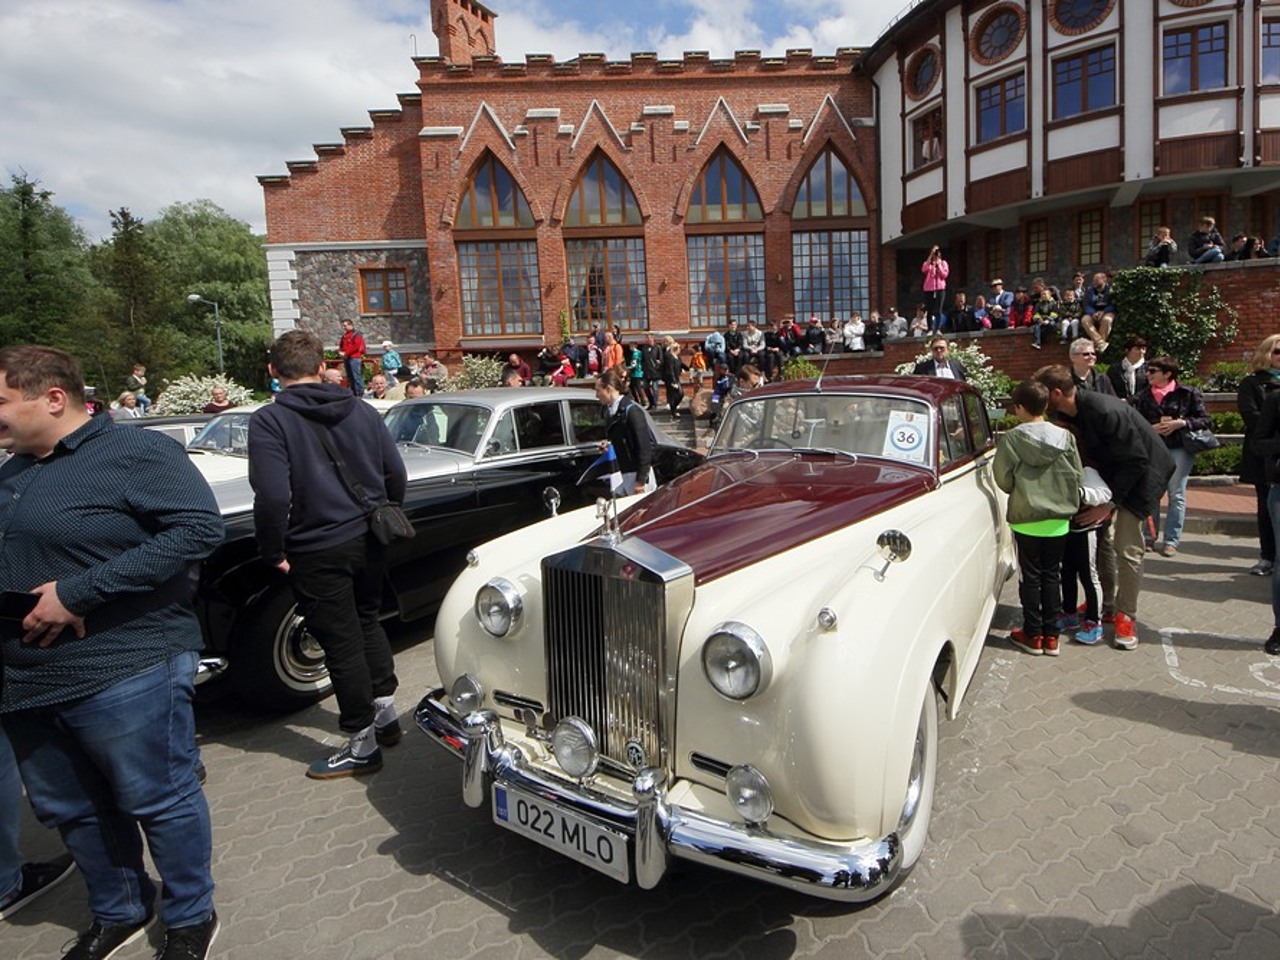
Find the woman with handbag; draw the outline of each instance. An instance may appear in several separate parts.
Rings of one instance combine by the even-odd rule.
[[[1203,398],[1196,388],[1183,385],[1176,380],[1181,368],[1177,360],[1167,355],[1146,361],[1148,384],[1134,399],[1134,406],[1153,426],[1169,450],[1175,462],[1175,470],[1167,485],[1168,505],[1164,523],[1164,544],[1160,551],[1164,557],[1175,557],[1180,542],[1185,515],[1186,488],[1195,455],[1189,446],[1191,432],[1211,431],[1212,422],[1206,410]],[[1157,511],[1156,524],[1158,530],[1160,519]]]
[[[1262,340],[1251,359],[1251,373],[1241,381],[1237,396],[1237,407],[1244,421],[1244,432],[1239,481],[1254,486],[1261,559],[1248,570],[1251,575],[1270,576],[1276,557],[1276,541],[1268,508],[1269,487],[1262,455],[1256,448],[1260,415],[1267,397],[1280,386],[1280,334],[1274,334]]]

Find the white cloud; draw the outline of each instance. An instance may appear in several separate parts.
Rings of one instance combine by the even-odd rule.
[[[5,175],[24,172],[55,192],[55,200],[79,218],[93,240],[109,235],[108,210],[123,206],[148,219],[169,203],[207,197],[261,232],[264,228],[259,174],[284,172],[286,160],[313,158],[313,143],[339,141],[341,127],[368,125],[368,110],[396,106],[396,93],[414,90],[413,34],[419,55],[434,55],[438,48],[429,24],[429,0],[6,0],[0,8],[0,169]],[[621,59],[640,49],[678,58],[684,50],[703,49],[722,57],[744,48],[776,52],[798,45],[829,53],[839,46],[870,43],[877,29],[866,25],[865,0],[794,0],[787,8],[762,0],[521,0],[492,0],[500,55],[519,62],[526,53],[550,53],[562,59],[597,50]]]

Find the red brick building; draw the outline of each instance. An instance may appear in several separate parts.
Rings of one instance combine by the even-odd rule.
[[[472,0],[431,0],[441,56],[415,58],[418,92],[400,96],[398,109],[370,111],[372,126],[342,130],[342,142],[315,145],[316,159],[289,163],[287,176],[263,176],[276,329],[307,326],[334,342],[343,317],[355,317],[372,343],[388,336],[403,347],[434,347],[449,361],[463,352],[528,348],[601,323],[698,339],[730,318],[763,320],[791,312],[829,317],[870,308],[872,290],[893,288],[876,251],[876,133],[871,83],[853,70],[859,50],[818,57],[803,49],[777,58],[741,51],[730,61],[692,52],[674,61],[639,52],[622,62],[587,53],[564,63],[542,55],[507,64],[493,55],[494,14]]]

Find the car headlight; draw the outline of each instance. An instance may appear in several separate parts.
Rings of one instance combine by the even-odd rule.
[[[483,585],[477,593],[474,607],[476,619],[485,631],[495,638],[505,637],[515,630],[519,623],[522,612],[522,602],[518,589],[509,581],[499,577]]]
[[[450,699],[457,713],[464,716],[478,709],[483,705],[484,697],[483,687],[477,679],[469,674],[464,673],[455,680],[450,690]]]
[[[763,640],[753,629],[743,623],[731,621],[719,625],[703,645],[702,652],[702,666],[707,679],[720,694],[733,700],[744,700],[764,690],[771,679],[772,665],[768,649]]]
[[[726,776],[726,793],[735,810],[748,824],[761,824],[768,820],[775,808],[770,786],[762,773],[750,765],[737,765],[730,769]]]
[[[572,777],[580,779],[589,776],[595,772],[599,761],[599,754],[596,737],[591,727],[584,721],[576,717],[568,717],[558,722],[552,731],[551,738],[552,751],[560,767]]]

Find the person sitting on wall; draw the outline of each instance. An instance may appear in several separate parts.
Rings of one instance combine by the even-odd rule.
[[[1178,247],[1171,235],[1171,229],[1167,226],[1159,226],[1150,242],[1148,251],[1142,262],[1144,266],[1159,268],[1167,267],[1173,254],[1177,252]]]
[[[1115,320],[1115,308],[1108,276],[1105,272],[1100,271],[1094,274],[1093,283],[1086,291],[1081,324],[1083,334],[1093,340],[1098,354],[1105,353],[1108,346],[1108,339]]]
[[[1191,236],[1189,246],[1189,254],[1193,263],[1201,264],[1224,261],[1226,242],[1216,228],[1216,220],[1210,216],[1203,216],[1199,222],[1199,227]]]

